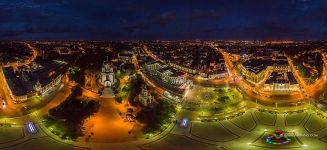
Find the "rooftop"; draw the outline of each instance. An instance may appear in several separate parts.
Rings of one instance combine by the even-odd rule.
[[[252,60],[245,61],[243,64],[244,67],[248,70],[256,74],[260,73],[260,72],[268,67],[271,62],[272,61],[267,60],[257,59],[250,59]]]
[[[288,84],[286,83],[293,84],[297,84],[297,82],[292,72],[282,72],[284,73],[276,72],[272,72],[270,76],[266,81],[265,84],[271,84],[275,83],[282,84]]]
[[[12,67],[7,67],[3,68],[3,71],[5,75],[9,87],[14,95],[19,96],[27,94],[34,91],[33,87],[36,83],[38,81],[40,82],[42,86],[44,86],[48,84],[55,78],[60,74],[61,74],[66,63],[61,61],[52,61],[51,63],[47,64],[39,69],[31,71],[14,71]]]

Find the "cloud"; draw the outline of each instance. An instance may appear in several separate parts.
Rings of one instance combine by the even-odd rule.
[[[123,29],[127,30],[129,32],[135,32],[147,30],[149,28],[148,24],[146,24],[142,22],[141,23],[137,23],[129,24],[124,26]]]
[[[175,21],[176,17],[176,15],[174,13],[170,12],[165,12],[165,13],[158,15],[160,16],[154,17],[153,23],[156,24],[158,23],[159,24],[162,26],[164,26],[174,21]]]
[[[141,21],[129,23],[131,22],[125,22],[126,25],[123,26],[123,29],[128,31],[131,32],[136,32],[145,31],[151,28],[165,27],[176,20],[176,15],[172,12],[166,12],[156,15],[150,15],[144,19],[139,20]]]
[[[222,9],[218,10],[212,9],[208,10],[194,9],[193,9],[191,13],[190,17],[192,20],[205,19],[219,20],[224,14],[224,11]]]
[[[0,3],[0,7],[5,10],[14,10],[27,8],[31,9],[35,9],[46,8],[55,6],[59,6],[62,4],[58,1],[40,1],[26,0],[19,1],[15,0],[11,0],[13,1],[9,1]]]
[[[142,0],[138,1],[132,0],[117,1],[97,0],[90,1],[82,0],[2,0],[0,3],[0,38],[7,37],[28,38],[53,36],[57,37],[74,38],[107,38],[117,38],[134,39],[146,37],[148,39],[154,38],[181,39],[198,38],[235,38],[242,39],[254,38],[258,39],[263,38],[282,38],[287,37],[301,39],[308,39],[317,38],[326,39],[327,13],[327,3],[322,0],[293,0],[289,1],[277,0],[254,0],[250,1],[246,0],[237,0],[233,1],[225,0],[213,0],[204,2],[195,0],[158,0],[148,1]]]
[[[321,5],[317,8],[312,10],[305,15],[304,18],[304,19],[312,21],[321,22],[327,23],[327,4],[323,5]]]
[[[21,33],[20,31],[12,30],[6,30],[4,31],[0,31],[0,39],[5,39],[9,37],[15,37],[22,34]]]

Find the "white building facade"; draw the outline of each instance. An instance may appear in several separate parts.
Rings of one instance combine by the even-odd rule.
[[[102,70],[100,78],[100,82],[103,86],[107,87],[111,87],[113,85],[117,83],[117,79],[116,79],[113,66],[107,61],[106,61],[103,63]]]

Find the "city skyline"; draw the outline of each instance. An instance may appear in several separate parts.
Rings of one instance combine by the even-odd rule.
[[[92,2],[80,1],[54,1],[50,0],[42,1],[35,0],[13,1],[9,1],[5,0],[0,3],[0,18],[2,21],[0,24],[0,40],[58,40],[62,39],[71,40],[188,40],[192,39],[213,40],[215,39],[220,40],[323,40],[327,39],[327,29],[323,28],[327,25],[327,19],[324,14],[326,14],[327,2],[322,0],[315,1],[311,0],[295,0],[287,1],[275,0],[261,1],[257,0],[247,1],[242,0],[228,1],[221,0],[219,1],[150,1],[152,2],[127,0],[118,2],[97,0]]]
[[[7,150],[72,150],[191,150],[248,150],[287,149],[320,150],[327,145],[327,0],[158,0],[92,0],[0,0],[0,136],[0,149]]]

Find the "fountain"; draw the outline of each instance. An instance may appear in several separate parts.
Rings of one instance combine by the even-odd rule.
[[[274,130],[276,131],[272,134],[264,137],[264,141],[266,144],[277,145],[286,145],[290,143],[291,142],[291,138],[288,137],[284,132],[285,131],[279,130]]]

